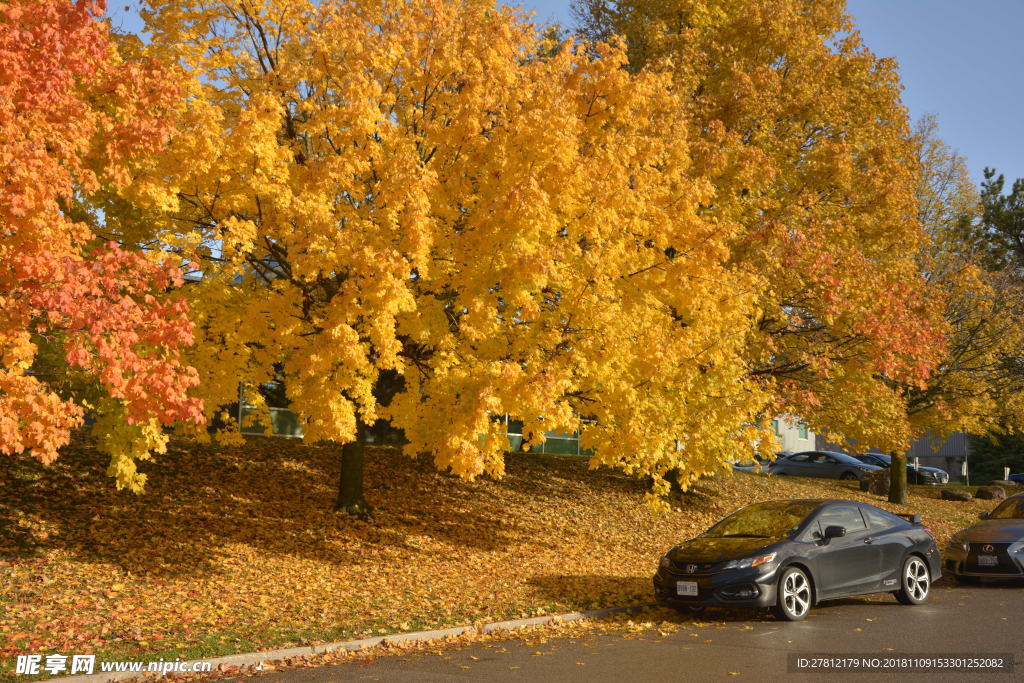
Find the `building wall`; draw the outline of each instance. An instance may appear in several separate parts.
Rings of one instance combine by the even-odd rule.
[[[816,435],[797,417],[790,415],[781,415],[773,419],[772,426],[781,443],[781,450],[797,453],[802,451],[813,450],[816,446]]]

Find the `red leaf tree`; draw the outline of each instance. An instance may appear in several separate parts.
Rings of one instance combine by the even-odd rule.
[[[181,283],[181,272],[146,253],[99,238],[96,229],[103,215],[90,217],[81,207],[96,192],[116,192],[127,184],[135,167],[164,146],[170,127],[164,113],[179,94],[170,73],[150,61],[124,60],[113,46],[104,23],[98,20],[102,4],[53,0],[16,0],[0,5],[0,453],[27,453],[49,464],[90,409],[101,444],[112,455],[111,470],[119,485],[137,489],[145,479],[135,471],[134,460],[164,447],[163,426],[179,420],[201,420],[201,403],[186,394],[198,381],[195,371],[181,363],[178,349],[193,342],[185,304],[172,294]]]

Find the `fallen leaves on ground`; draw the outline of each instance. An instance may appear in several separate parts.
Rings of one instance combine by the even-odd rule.
[[[338,475],[338,448],[254,437],[238,448],[173,441],[169,454],[145,465],[149,485],[142,496],[114,490],[104,472],[104,459],[88,441],[78,441],[50,468],[20,456],[0,459],[0,485],[11,494],[0,502],[0,658],[26,652],[97,653],[106,659],[152,656],[209,657],[229,653],[651,601],[650,577],[662,552],[746,503],[773,498],[836,497],[867,501],[895,511],[920,513],[941,543],[992,503],[943,501],[916,487],[908,507],[900,510],[843,482],[738,474],[705,480],[673,501],[672,511],[659,514],[642,505],[644,486],[613,471],[588,471],[585,459],[572,456],[509,455],[505,479],[465,482],[387,448],[370,449],[366,474],[367,495],[377,511],[370,523],[332,513]]]

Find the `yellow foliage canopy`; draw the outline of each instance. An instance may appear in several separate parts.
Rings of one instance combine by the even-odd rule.
[[[360,422],[386,417],[407,434],[409,454],[431,451],[438,466],[468,477],[501,473],[504,436],[494,417],[506,412],[524,421],[526,434],[580,430],[593,462],[655,477],[676,468],[684,485],[773,440],[766,423],[773,411],[795,413],[866,446],[899,447],[911,433],[904,388],[922,386],[943,351],[942,298],[930,295],[916,257],[927,242],[917,214],[918,165],[893,64],[865,50],[838,2],[694,0],[591,4],[593,41],[551,46],[522,15],[481,0],[412,3],[269,0],[264,3],[151,0],[147,13],[152,57],[183,66],[189,89],[171,148],[133,185],[135,212],[111,219],[128,238],[159,241],[170,251],[202,262],[203,278],[187,291],[201,343],[194,359],[209,414],[238,397],[238,386],[281,380],[310,440],[351,441]],[[374,394],[383,371],[402,375],[405,388],[385,407]]]
[[[408,453],[432,451],[437,464],[464,476],[500,473],[506,440],[493,417],[507,412],[524,420],[526,432],[579,429],[583,417],[597,420],[583,431],[583,446],[596,449],[594,462],[652,474],[685,465],[686,480],[721,466],[723,454],[736,455],[739,426],[755,422],[766,401],[762,383],[748,376],[742,352],[755,323],[756,294],[766,285],[762,274],[730,262],[730,245],[742,239],[743,226],[731,216],[700,210],[714,202],[715,189],[690,155],[684,105],[668,74],[628,72],[622,44],[565,45],[539,54],[532,25],[512,10],[495,11],[490,2],[349,3],[276,0],[262,4],[154,2],[148,18],[155,56],[183,64],[191,73],[190,92],[170,154],[135,186],[140,203],[150,202],[146,225],[168,248],[203,262],[203,282],[187,288],[202,349],[194,359],[209,412],[237,398],[238,384],[283,379],[292,408],[304,417],[307,439],[352,440],[357,422],[387,415],[409,438]],[[406,389],[384,410],[372,395],[379,372],[387,368],[403,374]],[[758,431],[749,427],[740,449],[752,450]]]
[[[808,3],[802,0],[582,0],[577,7],[586,30],[592,36],[620,33],[628,38],[633,69],[662,69],[672,74],[676,86],[695,95],[686,102],[688,138],[696,170],[709,179],[715,194],[699,215],[744,226],[727,240],[730,268],[760,274],[767,285],[758,292],[759,321],[745,352],[750,373],[773,386],[777,411],[800,415],[834,439],[855,438],[859,447],[901,448],[913,431],[907,417],[905,387],[921,387],[943,354],[947,327],[942,317],[943,298],[927,287],[917,259],[928,240],[918,219],[916,192],[921,169],[899,92],[896,64],[865,49],[841,0]]]

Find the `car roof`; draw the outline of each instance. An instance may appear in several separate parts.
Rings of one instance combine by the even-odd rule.
[[[814,449],[812,450],[801,451],[793,455],[805,455],[814,454],[836,456],[843,458],[853,458],[855,457],[845,453],[835,451]]]

